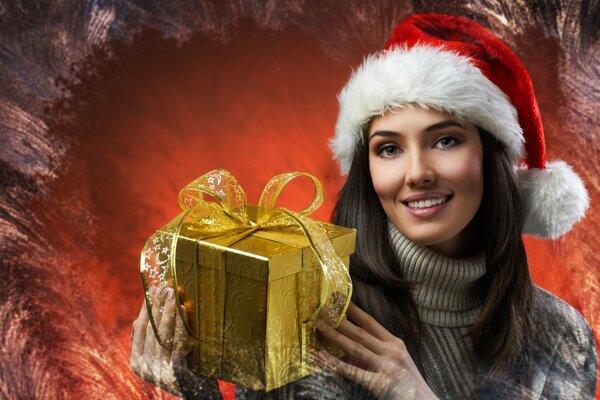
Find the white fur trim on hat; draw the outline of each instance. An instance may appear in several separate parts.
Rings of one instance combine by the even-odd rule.
[[[340,110],[334,137],[330,143],[335,159],[339,161],[342,174],[347,175],[358,146],[362,141],[362,130],[373,116],[382,114],[389,109],[413,103],[425,108],[429,107],[451,114],[460,121],[467,121],[486,130],[506,145],[507,153],[513,163],[525,156],[523,133],[519,123],[516,110],[504,92],[483,75],[481,71],[470,62],[468,58],[442,48],[416,44],[413,48],[395,47],[381,53],[368,56],[346,85],[338,96]]]
[[[517,169],[517,177],[523,192],[525,223],[524,221],[523,233],[543,238],[549,238],[554,239],[569,231],[573,225],[583,217],[589,206],[589,199],[588,194],[582,181],[569,165],[562,161],[548,162],[545,169]]]

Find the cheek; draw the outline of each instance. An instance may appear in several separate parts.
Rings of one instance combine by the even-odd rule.
[[[479,154],[474,154],[461,161],[463,162],[457,162],[449,165],[453,165],[456,166],[449,171],[450,177],[459,184],[460,187],[475,200],[479,201],[482,193],[483,193],[483,181],[482,158]]]
[[[396,174],[390,171],[386,168],[381,168],[376,165],[372,165],[370,169],[373,186],[376,193],[382,200],[386,199],[387,200],[395,197],[398,191],[399,186],[399,177],[397,173]]]

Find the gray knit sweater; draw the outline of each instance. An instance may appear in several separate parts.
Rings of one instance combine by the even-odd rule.
[[[465,333],[479,314],[484,299],[474,290],[485,273],[485,257],[483,253],[464,259],[448,258],[425,247],[417,245],[404,237],[390,224],[390,235],[406,278],[418,283],[414,296],[423,325],[422,335],[421,373],[432,390],[441,399],[594,399],[598,364],[592,331],[581,314],[560,299],[540,288],[535,286],[533,304],[533,332],[530,361],[525,367],[516,367],[493,379],[486,379],[485,368],[477,363],[471,341]],[[370,393],[359,385],[326,371],[322,371],[267,394],[236,388],[237,399],[351,399],[374,398]]]
[[[538,287],[534,287],[533,310],[533,332],[530,363],[525,367],[518,368],[492,380],[484,379],[485,369],[475,361],[473,345],[467,335],[467,329],[479,315],[484,299],[474,290],[485,273],[485,257],[483,253],[464,259],[454,259],[438,254],[426,247],[417,245],[403,236],[393,225],[389,224],[390,237],[395,248],[406,278],[415,282],[421,282],[416,288],[414,295],[423,325],[422,375],[431,388],[440,398],[451,399],[488,398],[501,399],[594,399],[597,374],[597,356],[592,332],[584,318],[573,308],[553,295]]]

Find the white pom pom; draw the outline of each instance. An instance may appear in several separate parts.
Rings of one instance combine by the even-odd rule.
[[[571,230],[572,226],[582,218],[589,206],[589,199],[587,191],[580,177],[564,161],[554,161],[547,163],[546,169],[517,169],[517,176],[523,193],[525,205],[525,218],[523,233],[542,238],[549,238],[554,239]]]

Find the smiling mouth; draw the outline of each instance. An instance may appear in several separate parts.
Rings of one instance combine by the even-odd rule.
[[[443,204],[450,200],[452,198],[452,194],[442,198],[416,201],[406,202],[401,202],[405,205],[412,209],[424,209],[432,207]]]

